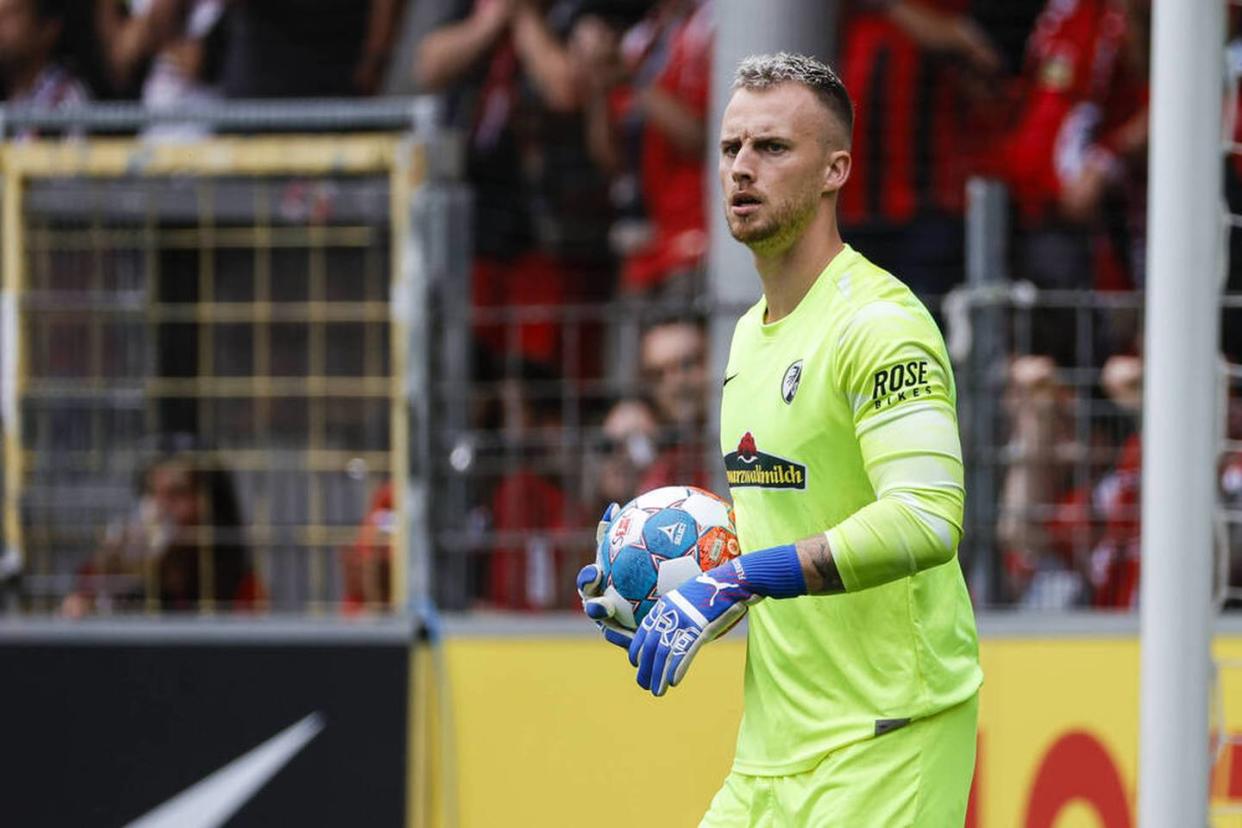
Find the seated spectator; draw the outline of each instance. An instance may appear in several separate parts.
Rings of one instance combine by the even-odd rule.
[[[382,83],[400,8],[400,0],[317,0],[309,4],[299,0],[231,0],[224,22],[224,42],[220,73],[222,94],[227,98],[349,97],[374,94]]]
[[[615,403],[607,413],[600,428],[600,438],[588,460],[589,466],[584,482],[590,487],[586,507],[589,514],[600,513],[610,503],[625,504],[642,492],[639,485],[648,469],[656,459],[656,444],[659,426],[654,409],[644,398],[624,398]]]
[[[1006,597],[1010,600],[1022,600],[1032,589],[1032,583],[1048,572],[1074,572],[1074,538],[1065,556],[1055,549],[1048,529],[1057,504],[1072,486],[1074,463],[1081,451],[1075,437],[1071,392],[1057,380],[1055,364],[1049,357],[1020,357],[1011,364],[1004,403],[1011,429],[1005,452],[1009,460],[998,501],[997,535],[1002,554]],[[1072,601],[1077,599],[1081,585],[1074,587]]]
[[[484,313],[473,327],[487,366],[511,357],[561,366],[564,344],[558,310],[566,303],[600,298],[608,287],[604,237],[607,220],[606,194],[602,179],[586,154],[576,89],[564,40],[575,3],[566,1],[476,0],[468,14],[432,30],[419,45],[415,71],[421,89],[445,93],[451,105],[449,119],[468,133],[467,170],[474,197],[472,305]],[[576,353],[578,365],[588,364],[591,353]]]
[[[707,249],[704,167],[707,138],[706,119],[709,97],[714,8],[704,0],[658,0],[642,21],[623,33],[620,29],[633,5],[599,0],[586,3],[572,33],[571,50],[587,112],[589,143],[593,157],[612,177],[613,206],[621,217],[611,233],[613,246],[624,259],[620,284],[623,291],[693,297],[699,293],[703,260]]]
[[[341,558],[343,582],[342,614],[353,615],[370,610],[382,609],[391,605],[391,550],[394,531],[393,490],[391,483],[384,483],[375,491],[354,543],[342,551]]]
[[[705,440],[708,401],[706,336],[701,323],[692,319],[672,319],[653,324],[644,332],[640,344],[640,369],[644,387],[650,394],[660,418],[660,443],[662,450],[639,480],[638,490],[644,491],[666,485],[693,485],[710,489],[706,458],[709,452],[717,456]]]
[[[50,110],[85,103],[91,95],[61,58],[61,42],[65,15],[64,4],[55,0],[0,0],[0,69],[5,87],[5,102]],[[27,130],[18,137],[30,138],[35,136],[35,130]]]
[[[1137,607],[1139,566],[1141,557],[1139,520],[1142,444],[1137,429],[1125,439],[1117,453],[1113,466],[1091,490],[1090,507],[1102,529],[1101,536],[1091,550],[1089,574],[1092,590],[1092,603],[1095,607],[1124,609]],[[1137,419],[1142,403],[1142,359],[1136,356],[1112,356],[1104,365],[1101,383],[1110,400]]]
[[[240,509],[229,473],[181,450],[162,455],[147,466],[138,477],[139,501],[128,520],[110,527],[96,555],[80,572],[80,588],[66,598],[61,611],[72,618],[97,612],[143,611],[154,607],[165,612],[207,609],[248,610],[258,608],[267,598],[247,559]],[[210,580],[203,581],[204,573],[210,573]]]
[[[590,550],[566,534],[584,526],[572,487],[567,485],[568,465],[563,440],[560,397],[549,390],[556,382],[550,370],[535,363],[525,363],[518,374],[502,381],[498,400],[500,449],[501,472],[489,498],[492,530],[497,534],[486,568],[485,602],[493,608],[522,610],[572,606],[577,595],[566,587]]]

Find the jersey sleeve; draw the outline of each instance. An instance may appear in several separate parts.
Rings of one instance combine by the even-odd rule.
[[[867,589],[952,560],[961,534],[964,503],[964,475],[955,406],[956,395],[951,369],[940,335],[929,315],[922,308],[892,302],[872,302],[856,312],[842,333],[834,363],[835,379],[851,403],[855,434],[876,499],[827,531],[832,552],[847,591]]]

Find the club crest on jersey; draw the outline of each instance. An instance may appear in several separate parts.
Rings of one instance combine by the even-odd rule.
[[[933,389],[928,377],[928,359],[914,359],[900,362],[875,372],[873,379],[872,405],[876,411],[896,405],[909,399],[925,398],[932,395]]]
[[[799,386],[803,371],[803,360],[799,359],[790,365],[783,376],[781,390],[781,394],[782,398],[786,404],[791,404]]]
[[[759,451],[753,434],[748,431],[740,439],[737,449],[724,456],[727,481],[730,487],[754,487],[774,489],[806,489],[807,466],[791,460]]]

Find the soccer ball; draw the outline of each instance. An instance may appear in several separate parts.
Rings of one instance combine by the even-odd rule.
[[[598,548],[597,561],[603,573],[604,594],[610,597],[619,623],[635,630],[660,596],[701,573],[737,556],[740,552],[735,530],[733,511],[728,503],[710,492],[693,486],[665,486],[642,494],[619,510]]]

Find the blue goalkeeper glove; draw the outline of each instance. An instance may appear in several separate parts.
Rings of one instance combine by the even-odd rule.
[[[628,649],[635,633],[617,621],[616,598],[606,593],[603,587],[603,570],[599,563],[597,553],[597,561],[580,569],[576,579],[576,586],[583,603],[584,612],[596,625],[607,641],[624,649]],[[612,503],[605,510],[597,527],[596,538],[597,551],[619,509],[618,503]]]
[[[807,588],[795,548],[784,546],[746,554],[691,579],[661,597],[639,626],[628,649],[631,664],[638,668],[637,683],[658,697],[680,682],[701,646],[725,633],[745,615],[749,605],[765,597],[784,598],[805,594]]]

